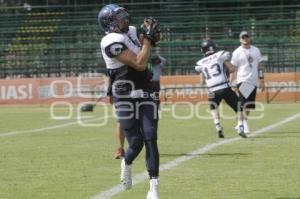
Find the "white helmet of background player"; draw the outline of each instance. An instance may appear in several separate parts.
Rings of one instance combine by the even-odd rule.
[[[216,51],[217,53],[217,48],[215,43],[211,40],[207,39],[209,40],[203,40],[202,44],[201,45],[201,49],[202,53],[206,56],[208,56],[215,53]]]
[[[106,34],[114,32],[119,33],[127,33],[129,29],[130,20],[130,16],[126,9],[115,4],[110,4],[105,6],[99,11],[98,18],[98,23],[99,23]]]

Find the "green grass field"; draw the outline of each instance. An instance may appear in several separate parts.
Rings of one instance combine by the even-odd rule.
[[[182,105],[175,106],[165,105],[159,125],[159,146],[162,165],[185,155],[192,158],[170,169],[162,171],[160,175],[160,191],[161,199],[300,199],[300,117],[269,130],[252,138],[242,139],[218,146],[200,155],[186,155],[190,152],[220,141],[216,136],[212,120],[206,119],[199,119],[195,112],[190,119],[176,119],[173,115],[180,117],[188,116],[191,111],[189,107]],[[113,160],[116,144],[114,131],[116,120],[110,117],[107,125],[100,127],[90,126],[102,122],[92,118],[103,116],[103,108],[98,106],[95,112],[84,114],[89,117],[84,119],[86,126],[78,125],[75,106],[71,118],[60,120],[51,119],[49,107],[31,107],[21,106],[17,107],[0,107],[0,199],[88,199],[119,184],[119,168],[120,160]],[[276,124],[294,115],[299,114],[300,104],[264,104],[264,111],[257,111],[253,116],[264,116],[260,119],[251,119],[250,126],[252,131]],[[113,199],[145,199],[148,188],[148,179],[136,185],[130,191],[123,191],[115,195]],[[222,120],[225,132],[226,140],[238,137],[234,129],[236,123],[234,118]],[[139,174],[145,171],[144,150],[134,163],[133,170],[134,175]],[[56,116],[66,116],[70,112],[64,108],[58,108],[54,111]],[[199,115],[208,117],[207,106],[203,105],[199,110]],[[224,105],[225,114],[233,116],[232,111]]]

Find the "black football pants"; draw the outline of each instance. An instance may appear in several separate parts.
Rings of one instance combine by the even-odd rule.
[[[121,127],[124,132],[129,145],[125,153],[125,160],[126,164],[131,164],[138,155],[142,149],[145,144],[146,151],[146,165],[150,178],[154,177],[158,177],[159,173],[159,155],[157,143],[157,135],[158,115],[157,104],[150,98],[148,99],[114,99],[114,103],[116,111]]]

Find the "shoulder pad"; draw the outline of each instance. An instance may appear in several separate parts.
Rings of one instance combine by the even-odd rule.
[[[202,61],[202,59],[198,60],[196,63],[197,65],[201,65]]]
[[[220,54],[220,58],[225,61],[226,60],[230,60],[231,56],[230,52],[226,51],[221,51]]]
[[[102,51],[104,51],[107,56],[111,58],[116,56],[120,54],[123,50],[127,49],[127,47],[125,44],[124,39],[124,35],[116,33],[111,33],[107,35],[101,40],[101,47]]]
[[[123,34],[115,33],[111,33],[109,34],[108,34],[102,38],[101,45],[104,45],[105,46],[115,42],[120,42],[124,43],[125,40],[125,36]]]
[[[119,42],[115,42],[113,43],[112,43],[109,45],[105,47],[105,52],[107,56],[111,58],[114,57],[118,56],[123,51],[128,48],[126,46],[124,43]]]
[[[131,32],[135,34],[137,33],[136,27],[134,26],[129,26],[129,32]]]
[[[199,63],[198,61],[196,67],[195,65],[195,70],[200,73],[202,72],[202,67]]]

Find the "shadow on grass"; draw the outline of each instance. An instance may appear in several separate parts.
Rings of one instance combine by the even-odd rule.
[[[249,153],[207,153],[209,154],[205,154],[203,155],[214,157],[220,157],[224,156],[223,157],[227,156],[231,157],[232,156],[247,156],[251,154]]]
[[[277,199],[300,199],[300,197],[281,197],[279,198],[274,198]]]
[[[273,135],[282,134],[300,134],[300,131],[272,131],[266,134],[275,134]]]
[[[186,154],[180,153],[182,154],[160,154],[161,157],[172,157],[189,156],[195,156],[193,157],[200,156],[217,157],[222,157],[229,156],[227,157],[240,156],[246,156],[251,154],[249,153],[215,153],[199,154]]]
[[[254,137],[259,139],[262,138],[283,138],[296,137],[300,137],[300,132],[294,131],[286,132],[282,132],[283,131],[279,132],[273,132],[267,133],[263,135],[258,135],[260,136]]]

